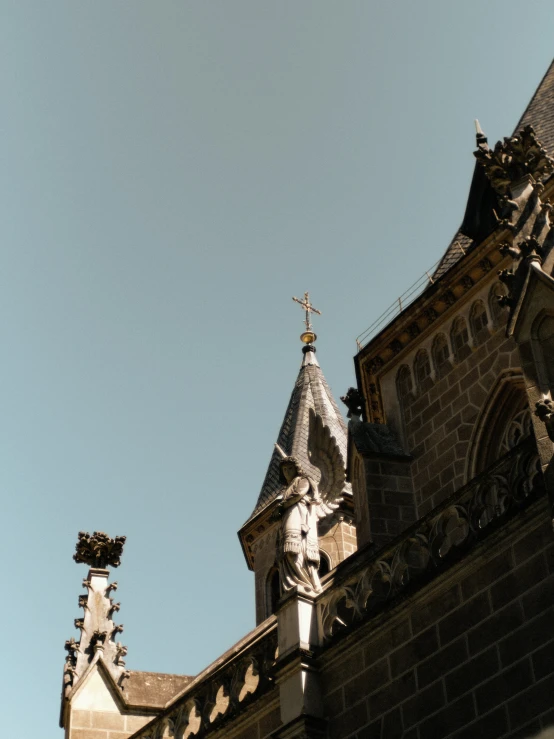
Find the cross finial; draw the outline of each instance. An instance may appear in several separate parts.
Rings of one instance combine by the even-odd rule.
[[[310,318],[310,314],[315,313],[321,316],[321,312],[313,307],[309,299],[309,293],[305,291],[303,300],[295,297],[291,298],[296,302],[299,303],[301,307],[305,310],[305,321],[306,331],[301,334],[301,339],[305,344],[310,344],[316,340],[318,336],[314,333]]]

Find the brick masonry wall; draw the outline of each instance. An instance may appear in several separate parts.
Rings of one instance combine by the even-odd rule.
[[[466,483],[465,474],[471,439],[478,419],[490,394],[503,370],[520,367],[519,353],[513,339],[507,339],[502,330],[498,330],[472,350],[468,350],[466,358],[454,366],[442,377],[416,397],[412,396],[404,405],[404,425],[408,452],[414,457],[412,468],[414,492],[419,518]]]
[[[325,704],[330,720],[328,736],[333,739],[361,738],[406,739],[513,739],[527,737],[554,723],[554,539],[544,498],[469,555],[464,561],[388,614],[376,619],[340,641],[322,657]]]

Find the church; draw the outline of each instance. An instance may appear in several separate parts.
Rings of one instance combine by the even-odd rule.
[[[79,635],[66,641],[60,720],[66,739],[182,739],[206,737],[236,739],[447,739],[529,737],[554,724],[554,212],[554,67],[552,63],[512,134],[492,146],[477,123],[475,167],[463,220],[434,273],[418,283],[360,337],[354,361],[357,385],[343,394],[347,424],[320,367],[309,295],[297,300],[306,313],[298,375],[252,511],[238,533],[246,564],[254,576],[257,627],[196,676],[134,671],[126,663],[110,571],[119,565],[126,537],[79,532],[74,560],[88,566],[74,626]]]

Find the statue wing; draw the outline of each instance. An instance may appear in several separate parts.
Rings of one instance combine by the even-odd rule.
[[[342,499],[343,498],[339,497],[332,502],[330,501],[320,500],[320,502],[314,506],[316,515],[319,521],[320,520],[327,517],[334,513],[335,510],[339,508],[339,504]]]
[[[337,442],[328,427],[324,425],[320,417],[311,409],[309,420],[308,454],[311,464],[319,470],[321,475],[318,486],[322,502],[320,506],[329,507],[329,511],[318,513],[319,518],[329,515],[333,509],[328,506],[338,507],[335,503],[339,501],[345,485],[346,476],[344,462]]]

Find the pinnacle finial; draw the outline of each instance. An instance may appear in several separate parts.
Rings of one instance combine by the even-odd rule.
[[[320,311],[314,308],[310,302],[309,293],[305,291],[303,300],[295,297],[292,298],[295,302],[299,303],[301,307],[305,310],[305,318],[304,322],[307,330],[301,334],[300,338],[302,342],[309,345],[316,341],[317,336],[313,330],[310,318],[310,313],[314,313],[321,315]]]
[[[108,566],[119,567],[124,544],[126,540],[126,536],[119,536],[112,539],[106,533],[94,531],[92,535],[85,532],[79,532],[78,539],[76,546],[76,552],[72,558],[78,563],[85,563],[92,567],[98,567],[104,569]]]
[[[476,139],[477,146],[486,145],[488,141],[486,136],[480,125],[479,120],[475,118]]]

